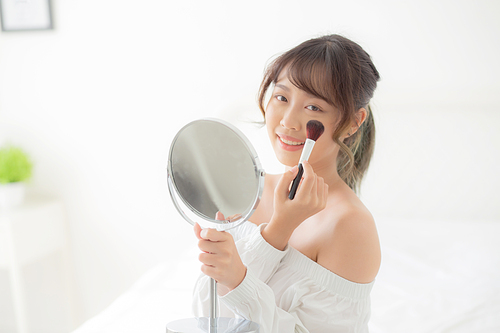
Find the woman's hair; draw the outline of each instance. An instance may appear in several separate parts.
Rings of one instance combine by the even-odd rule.
[[[356,43],[339,35],[328,35],[306,41],[278,57],[268,66],[260,87],[258,99],[260,109],[264,115],[266,94],[271,84],[275,84],[280,74],[285,68],[288,78],[294,85],[308,93],[324,100],[335,107],[340,111],[340,118],[336,129],[333,135],[333,140],[341,147],[337,159],[337,170],[340,176],[350,188],[357,192],[363,176],[367,169],[374,149],[375,126],[369,102],[372,97],[380,77],[368,54]],[[341,141],[340,137],[346,134],[350,129],[353,123],[359,123],[357,112],[360,108],[365,108],[368,116],[355,133]]]

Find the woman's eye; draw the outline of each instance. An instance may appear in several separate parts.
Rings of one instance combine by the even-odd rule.
[[[276,97],[279,101],[286,102],[287,102],[287,100],[284,96],[280,95],[277,95]]]
[[[313,105],[308,105],[310,106],[305,107],[312,111],[320,111],[322,110],[317,107]]]

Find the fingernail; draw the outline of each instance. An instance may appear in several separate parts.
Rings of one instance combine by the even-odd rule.
[[[291,173],[295,173],[297,171],[298,167],[299,166],[295,166],[291,168],[290,171]]]

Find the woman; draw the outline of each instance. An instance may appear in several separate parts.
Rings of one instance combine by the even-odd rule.
[[[212,277],[218,282],[222,316],[238,316],[261,324],[261,332],[366,332],[370,313],[369,294],[380,265],[380,247],[374,219],[355,193],[368,166],[373,150],[375,129],[369,104],[379,79],[379,75],[368,54],[357,44],[339,35],[329,35],[307,41],[278,57],[267,69],[259,92],[259,105],[264,116],[271,143],[278,160],[288,168],[283,175],[267,175],[261,202],[248,222],[231,233],[195,227],[195,232],[198,237],[203,276],[198,280],[195,290],[194,310],[197,315],[208,316],[208,277]],[[314,118],[324,125],[324,132],[317,141],[308,162],[303,162],[304,174],[295,198],[291,201],[288,197],[290,185],[297,173],[297,165],[307,133],[305,124]],[[273,92],[266,105],[268,90]]]

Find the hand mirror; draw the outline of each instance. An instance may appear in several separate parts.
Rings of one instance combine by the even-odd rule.
[[[246,137],[235,127],[219,119],[200,119],[192,122],[183,127],[173,139],[170,149],[167,168],[167,183],[174,205],[185,220],[192,224],[198,223],[202,228],[214,228],[218,230],[227,230],[237,226],[246,221],[256,209],[262,194],[265,174],[254,149]],[[250,321],[232,318],[217,318],[216,283],[212,278],[210,297],[210,318],[194,318],[175,321],[167,325],[167,332],[258,332],[258,325]]]
[[[215,228],[219,230],[228,230],[246,221],[256,209],[262,193],[264,181],[264,172],[261,167],[257,154],[246,137],[235,127],[221,120],[215,119],[200,119],[192,122],[183,127],[174,138],[170,149],[167,169],[169,190],[175,206],[181,215],[191,224],[198,223],[203,228]],[[215,220],[218,212],[222,213],[224,221]]]

